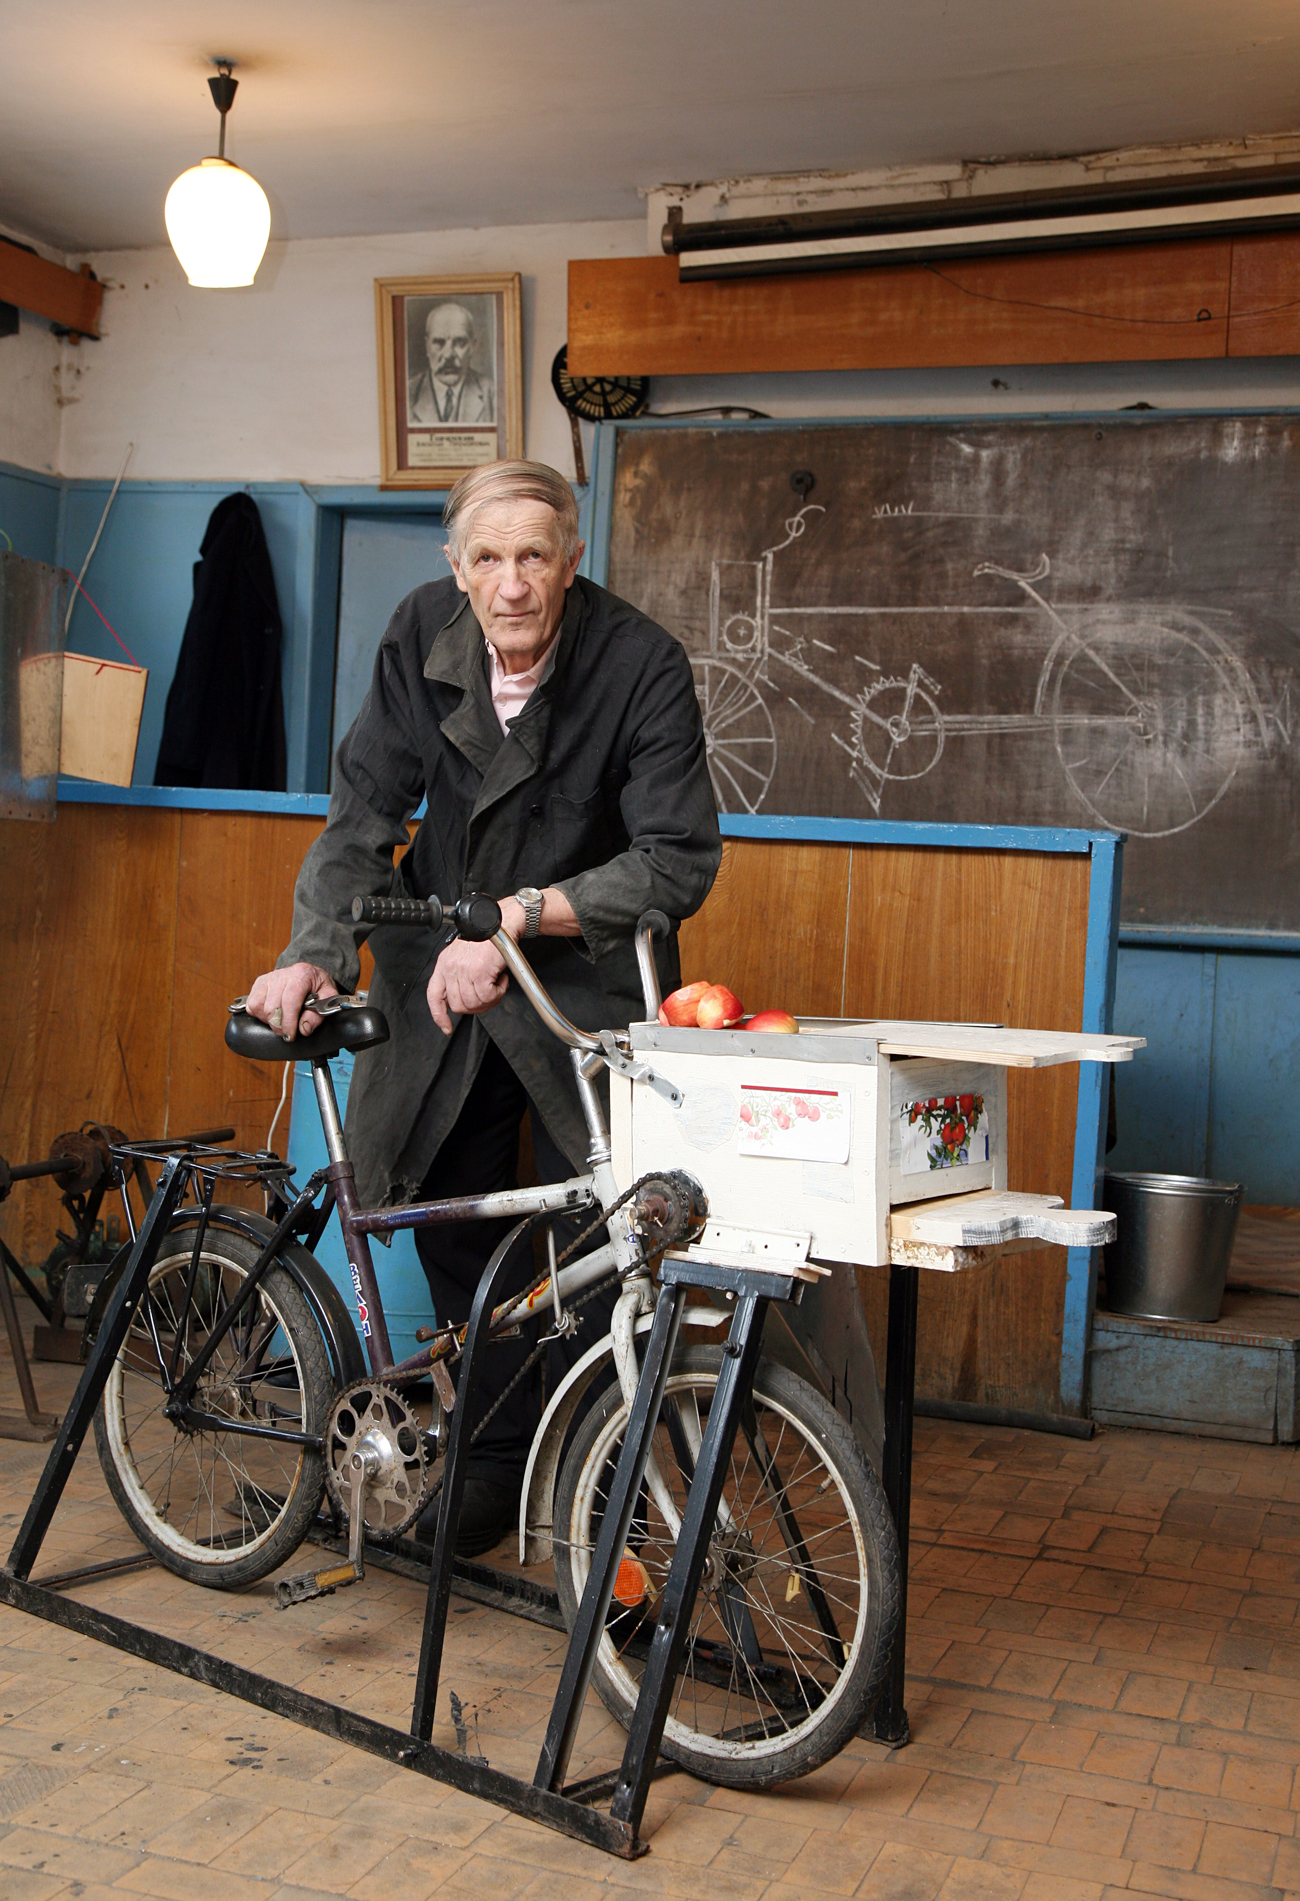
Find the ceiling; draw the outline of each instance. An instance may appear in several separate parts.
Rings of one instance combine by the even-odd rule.
[[[638,186],[748,174],[928,163],[1000,155],[1059,154],[1291,130],[1300,120],[1300,7],[1288,0],[918,0],[472,0],[165,0],[64,0],[49,12],[27,0],[0,0],[0,223],[74,253],[164,242],[163,198],[174,175],[216,147],[216,117],[205,86],[209,54],[233,55],[242,86],[230,121],[228,154],[256,174],[273,202],[273,236],[295,238],[642,216]]]

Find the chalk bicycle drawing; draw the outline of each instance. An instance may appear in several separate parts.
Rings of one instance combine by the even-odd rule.
[[[763,688],[786,699],[811,725],[816,721],[790,689],[798,681],[837,701],[848,713],[847,728],[830,736],[848,756],[850,776],[877,814],[890,784],[921,779],[937,768],[948,740],[961,735],[1050,731],[1065,779],[1093,820],[1138,836],[1162,837],[1193,826],[1223,798],[1249,752],[1268,748],[1274,727],[1289,740],[1287,704],[1266,711],[1246,667],[1206,616],[1177,605],[1059,607],[1039,589],[1052,570],[1045,553],[1028,573],[981,561],[973,573],[1012,583],[1023,599],[1015,606],[965,605],[910,606],[777,604],[773,592],[775,558],[802,536],[819,504],[806,504],[785,522],[786,538],[750,562],[714,559],[710,581],[708,651],[691,657],[714,787],[723,810],[757,812],[768,793],[778,760],[778,740]],[[962,712],[940,706],[941,685],[917,660],[893,674],[858,652],[851,658],[869,677],[854,693],[824,677],[821,654],[837,655],[840,648],[811,631],[818,622],[912,615],[1004,615],[1010,613],[1042,614],[1052,634],[1031,710],[1006,713]]]
[[[468,1348],[466,1327],[426,1328],[420,1352],[395,1365],[368,1236],[492,1216],[517,1221],[486,1269],[477,1298],[491,1336],[529,1325],[549,1337],[578,1329],[591,1295],[618,1286],[610,1332],[590,1344],[549,1398],[524,1479],[520,1540],[553,1555],[560,1611],[574,1629],[638,1393],[639,1369],[663,1294],[664,1251],[694,1239],[708,1215],[700,1185],[679,1172],[644,1177],[620,1193],[596,1078],[604,1066],[681,1096],[631,1056],[627,1036],[577,1030],[556,1007],[487,898],[443,906],[436,900],[357,899],[353,915],[364,922],[453,930],[472,941],[492,940],[545,1026],[570,1049],[591,1144],[588,1172],[558,1184],[376,1210],[357,1204],[328,1058],[387,1040],[387,1023],[360,998],[309,1002],[325,1020],[312,1037],[288,1044],[234,1005],[226,1040],[238,1053],[268,1062],[309,1058],[330,1164],[299,1189],[278,1157],[188,1145],[183,1163],[192,1200],[176,1209],[108,1378],[94,1424],[98,1456],[115,1503],[145,1548],[182,1579],[219,1588],[245,1587],[271,1575],[312,1531],[326,1494],[350,1530],[348,1563],[278,1584],[287,1605],[362,1579],[365,1539],[400,1536],[440,1490],[458,1401],[446,1368]],[[783,1367],[759,1358],[731,1451],[711,1452],[707,1428],[717,1394],[729,1391],[727,1308],[687,1305],[674,1287],[666,1300],[668,1359],[647,1462],[595,1656],[592,1682],[612,1714],[630,1726],[661,1612],[678,1588],[675,1558],[697,1468],[720,1471],[720,1493],[668,1703],[661,1751],[702,1777],[734,1787],[763,1787],[819,1767],[856,1734],[875,1703],[899,1617],[898,1546],[884,1491],[856,1435],[821,1392]],[[366,1370],[346,1307],[310,1251],[336,1209],[345,1241],[371,1366]],[[490,1305],[510,1253],[537,1234],[549,1264],[520,1293]],[[636,934],[648,1017],[660,1002],[649,938],[668,921],[650,912]],[[275,1221],[223,1203],[216,1190],[232,1181],[265,1186]],[[125,1247],[104,1278],[87,1329],[95,1337],[132,1250]],[[121,1184],[139,1157],[160,1157],[166,1143],[115,1147]],[[557,1252],[555,1222],[566,1217],[584,1231]],[[433,1378],[432,1420],[412,1389]],[[460,1506],[456,1476],[438,1539]]]

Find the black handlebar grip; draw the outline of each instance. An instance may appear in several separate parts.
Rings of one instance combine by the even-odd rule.
[[[672,929],[672,925],[668,917],[661,911],[653,909],[642,914],[638,922],[638,930],[643,928],[648,930],[653,938],[663,939],[668,937]]]
[[[438,929],[444,921],[444,908],[437,898],[425,900],[396,898],[357,897],[352,901],[352,915],[354,922],[381,925],[425,926]]]

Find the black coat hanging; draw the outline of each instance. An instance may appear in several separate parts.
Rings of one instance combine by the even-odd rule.
[[[286,756],[281,674],[281,620],[266,538],[257,505],[248,494],[239,491],[221,500],[209,519],[195,567],[193,600],[167,702],[154,780],[155,785],[268,790],[285,789]]]

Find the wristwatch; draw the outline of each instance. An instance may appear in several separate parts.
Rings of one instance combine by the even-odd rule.
[[[525,915],[523,935],[524,939],[532,939],[538,935],[543,907],[543,893],[539,888],[525,886],[518,889],[514,895],[516,900],[523,908]]]

